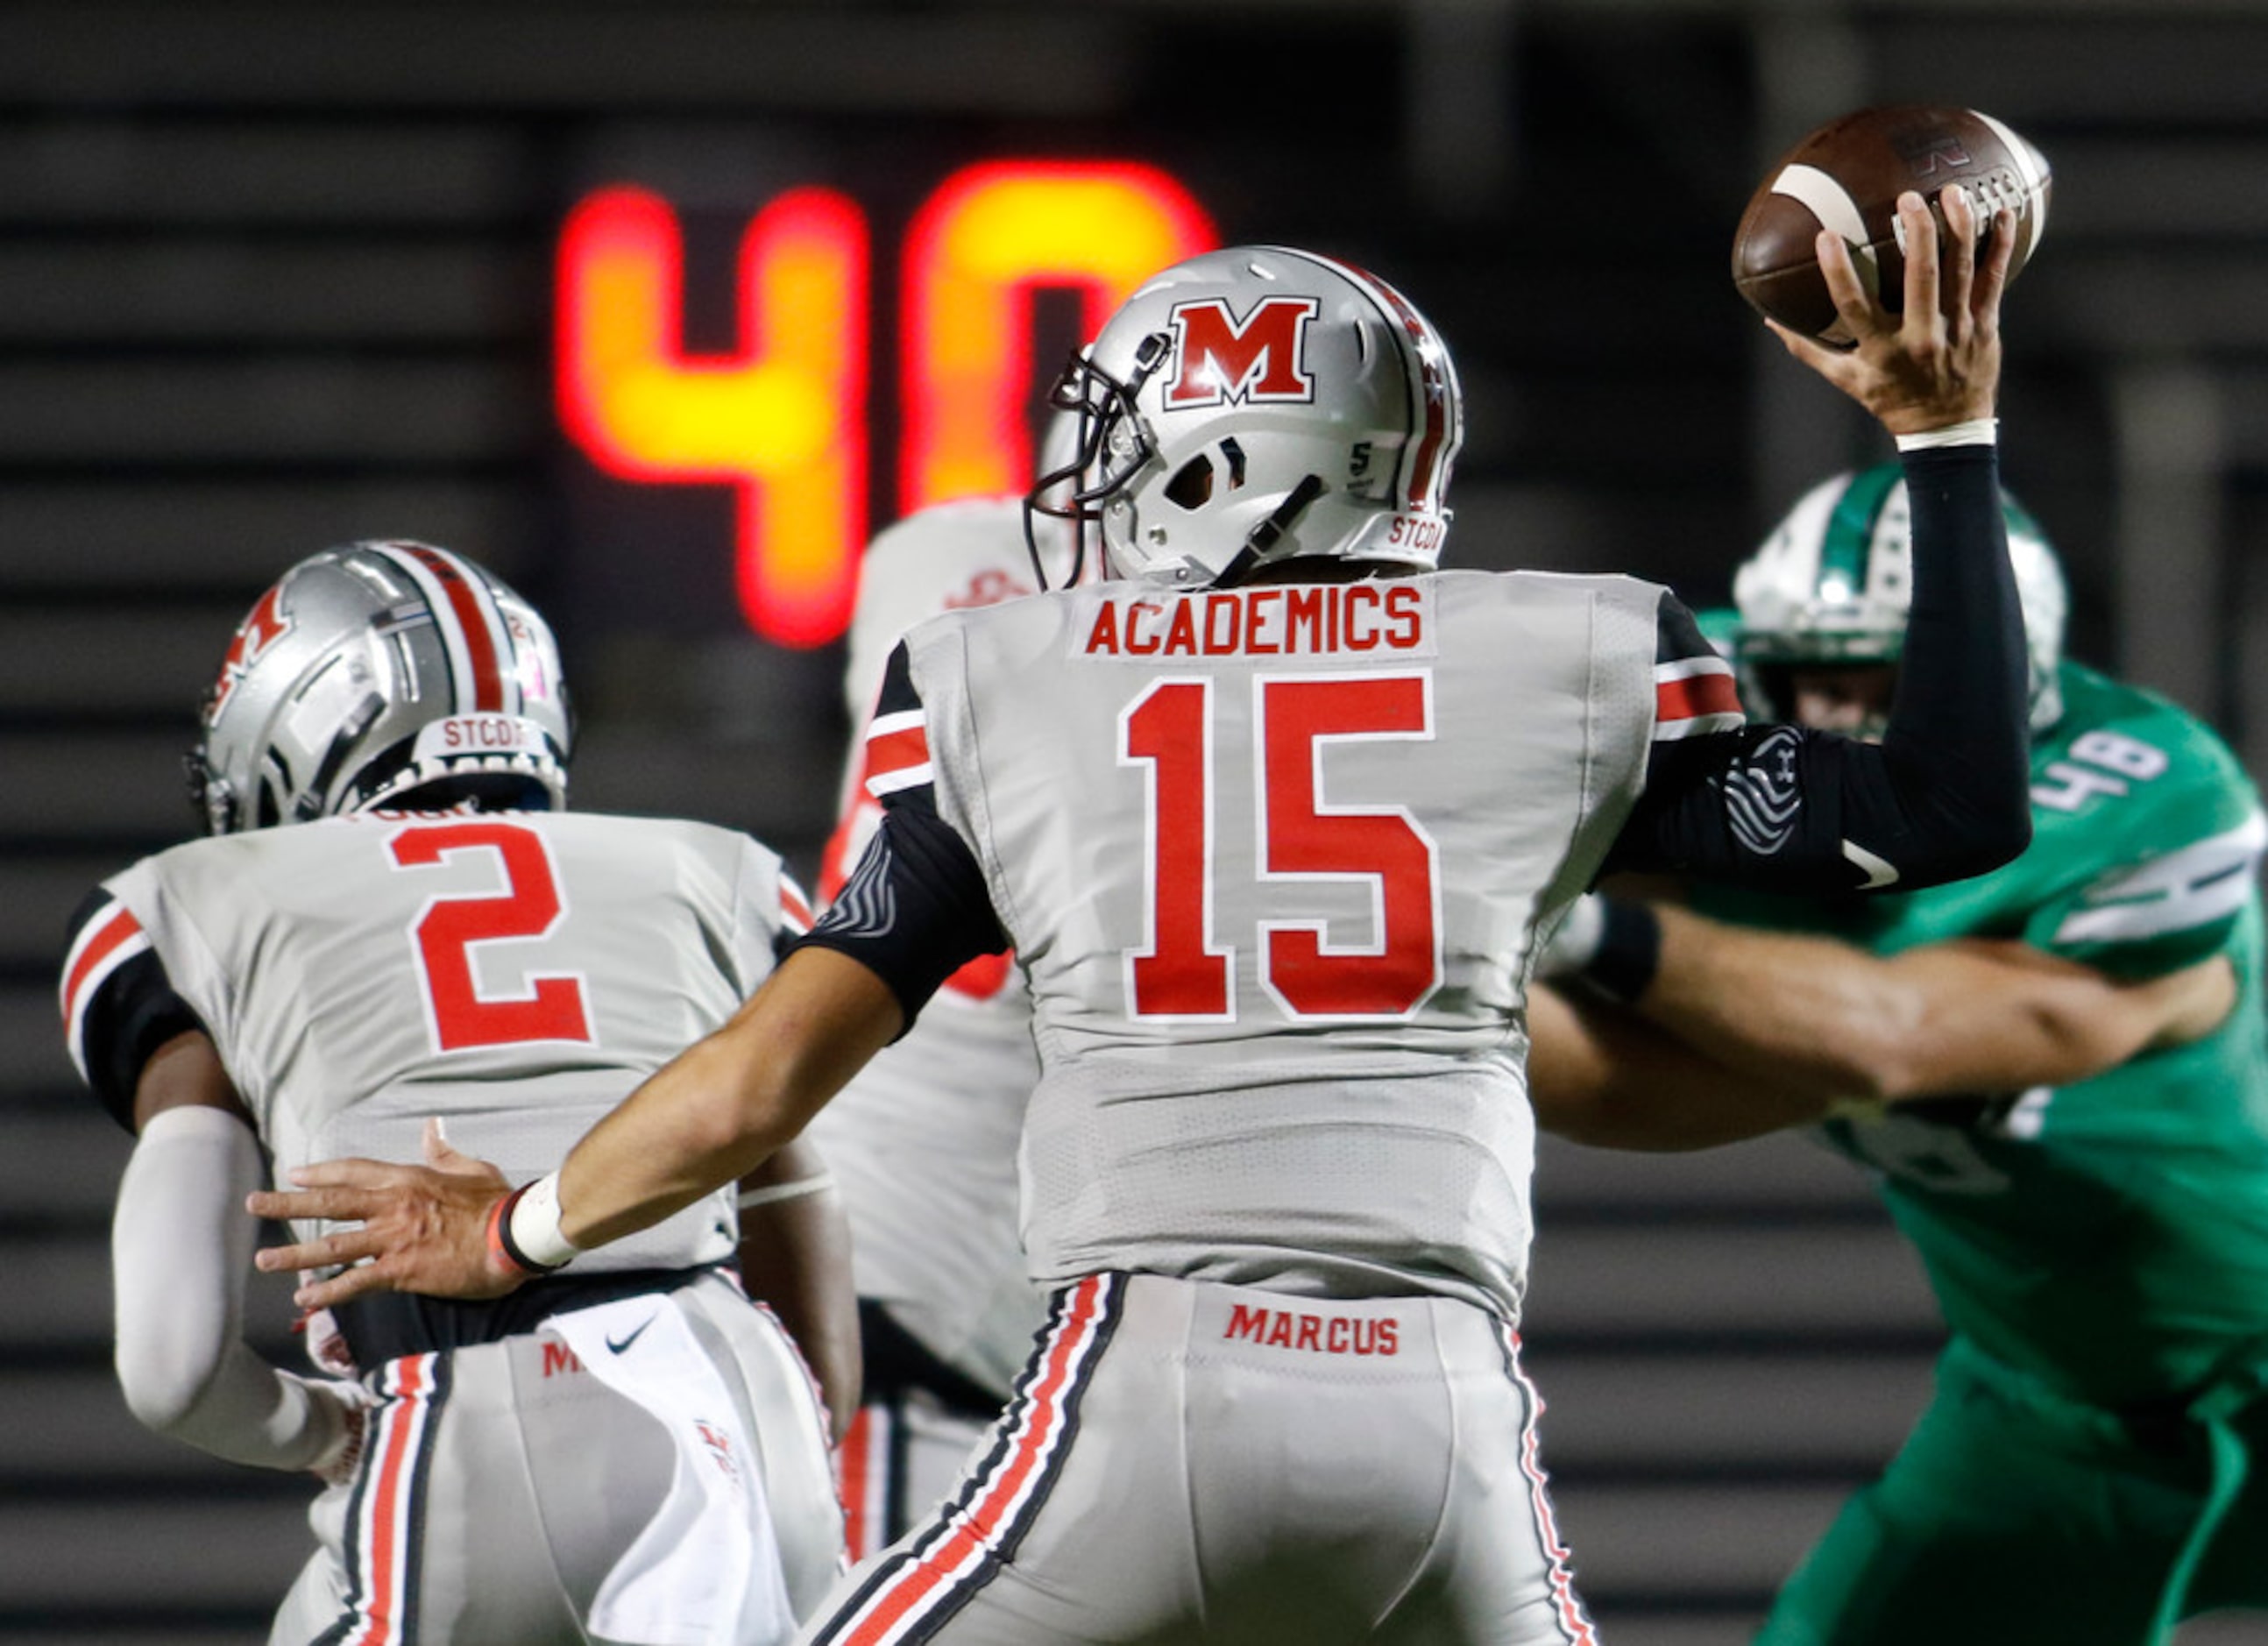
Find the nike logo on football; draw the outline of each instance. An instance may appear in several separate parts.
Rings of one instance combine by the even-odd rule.
[[[618,1355],[625,1353],[653,1322],[657,1316],[649,1316],[647,1319],[619,1340],[610,1335],[606,1339],[607,1346],[612,1353]]]

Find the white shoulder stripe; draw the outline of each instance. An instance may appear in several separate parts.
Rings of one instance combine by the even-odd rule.
[[[125,963],[152,948],[149,936],[138,927],[85,972],[64,1002],[66,1039],[69,1053],[83,1081],[89,1078],[84,1034],[87,1012],[106,982]],[[114,922],[107,919],[95,924],[107,930]]]
[[[810,899],[792,875],[783,870],[777,880],[782,928],[798,938],[808,934],[813,922]]]
[[[912,709],[876,715],[870,723],[865,734],[868,741],[887,736],[904,731],[923,728],[925,725],[925,712],[920,709]]]
[[[1697,715],[1672,720],[1656,720],[1651,740],[1655,742],[1674,742],[1706,734],[1738,731],[1747,724],[1745,713],[1739,711]]]
[[[934,775],[932,763],[924,761],[918,764],[870,775],[865,785],[870,794],[878,801],[886,795],[934,782]]]
[[[2264,847],[2268,847],[2268,817],[2257,811],[2237,828],[2107,876],[2088,889],[2084,905],[2067,915],[2054,934],[2057,943],[2137,941],[2212,923],[2237,912],[2253,894]]]
[[[96,911],[81,924],[63,962],[59,976],[59,1008],[65,1015],[69,1015],[72,1000],[71,981],[87,952],[100,940],[123,907],[118,899],[106,891],[104,900]]]
[[[1729,661],[1719,655],[1688,657],[1654,664],[1654,677],[1657,683],[1688,679],[1704,675],[1732,676],[1733,668]]]

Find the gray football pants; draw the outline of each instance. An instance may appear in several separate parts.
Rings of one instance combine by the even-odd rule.
[[[873,1556],[927,1517],[958,1488],[970,1454],[990,1430],[990,1421],[952,1410],[925,1389],[909,1387],[863,1405],[836,1455],[838,1491],[845,1510],[848,1549],[853,1561]]]
[[[1050,1646],[1074,1642],[1396,1642],[1400,1646],[1590,1646],[1593,1628],[1575,1596],[1535,1455],[1536,1398],[1520,1370],[1512,1330],[1477,1308],[1440,1297],[1332,1302],[1153,1276],[1099,1274],[1063,1289],[1013,1399],[940,1514],[847,1577],[799,1638],[814,1646],[889,1646],[931,1640],[959,1646]]]
[[[357,1479],[325,1493],[310,1513],[320,1546],[282,1605],[270,1645],[496,1642],[528,1646],[659,1638],[649,1632],[594,1633],[590,1623],[594,1601],[649,1528],[674,1532],[698,1495],[673,1497],[673,1481],[685,1482],[680,1444],[659,1417],[602,1381],[549,1325],[538,1332],[445,1354],[409,1355],[368,1373],[365,1381],[379,1394]],[[717,1436],[711,1465],[722,1471],[735,1433],[754,1450],[754,1484],[762,1494],[789,1610],[806,1617],[842,1573],[842,1530],[816,1389],[784,1330],[721,1275],[707,1275],[672,1293],[695,1357],[718,1374],[729,1421],[701,1408],[684,1412],[682,1427]],[[793,1631],[726,1601],[725,1638],[750,1646],[770,1646]],[[676,1538],[645,1538],[646,1546],[663,1554]]]

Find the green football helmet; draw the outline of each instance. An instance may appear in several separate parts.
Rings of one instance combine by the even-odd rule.
[[[1734,596],[1738,616],[1730,646],[1743,694],[1753,712],[1774,720],[1791,718],[1790,669],[1896,662],[1901,654],[1911,596],[1910,509],[1901,467],[1892,461],[1854,474],[1840,474],[1808,491],[1734,575]],[[2036,731],[2053,724],[2062,711],[2057,675],[2068,606],[2067,589],[2054,551],[2028,511],[2003,490],[2002,505],[2026,635],[2030,684],[2030,725]]]

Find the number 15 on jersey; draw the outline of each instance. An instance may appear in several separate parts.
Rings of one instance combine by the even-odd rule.
[[[1422,824],[1403,808],[1336,806],[1326,798],[1327,757],[1331,745],[1381,741],[1432,742],[1434,733],[1430,671],[1371,675],[1261,675],[1255,677],[1249,747],[1219,748],[1218,682],[1204,676],[1153,681],[1119,717],[1119,764],[1147,768],[1148,822],[1145,860],[1145,943],[1125,956],[1129,1015],[1143,1020],[1226,1021],[1233,1019],[1235,946],[1218,926],[1218,909],[1251,902],[1216,884],[1219,761],[1249,762],[1256,802],[1256,860],[1261,883],[1356,882],[1369,891],[1371,941],[1334,943],[1322,919],[1256,919],[1253,934],[1262,985],[1289,1017],[1304,1020],[1408,1018],[1440,986],[1443,969],[1438,848]]]

